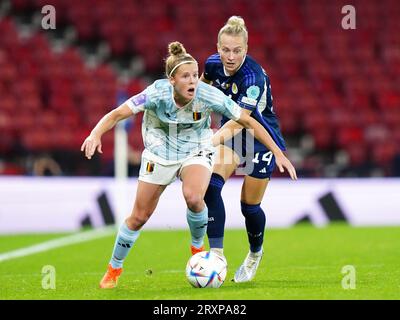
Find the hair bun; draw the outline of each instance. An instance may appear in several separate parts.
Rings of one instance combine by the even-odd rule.
[[[245,23],[243,18],[239,16],[232,16],[228,19],[227,24],[227,25],[243,27],[245,27]]]
[[[182,44],[180,42],[176,41],[171,43],[170,43],[168,47],[169,53],[171,55],[181,55],[186,54],[186,50]]]

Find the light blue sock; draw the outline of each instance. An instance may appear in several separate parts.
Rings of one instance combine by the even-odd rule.
[[[187,211],[187,222],[188,222],[191,234],[192,241],[192,245],[196,247],[196,248],[200,248],[203,245],[204,241],[204,237],[206,233],[208,220],[208,209],[206,205],[202,211],[197,213],[193,212],[188,208]]]
[[[139,236],[140,231],[130,230],[125,221],[120,227],[116,239],[112,255],[110,262],[113,268],[122,268],[123,262],[128,254],[131,248]]]

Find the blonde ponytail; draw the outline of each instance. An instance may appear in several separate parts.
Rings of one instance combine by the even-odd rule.
[[[247,44],[248,40],[248,32],[243,18],[239,16],[231,16],[226,23],[220,30],[218,34],[218,44],[220,44],[220,41],[222,34],[226,34],[235,36],[242,35],[244,39],[246,44]]]

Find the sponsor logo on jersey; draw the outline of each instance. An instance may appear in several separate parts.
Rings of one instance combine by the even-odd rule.
[[[146,101],[146,95],[144,94],[139,94],[134,96],[133,96],[131,100],[134,105],[137,106],[144,104]]]
[[[238,92],[238,88],[235,82],[234,84],[233,82],[232,87],[232,92],[233,94],[237,94]]]
[[[257,100],[253,98],[251,98],[244,96],[243,98],[242,96],[241,102],[242,102],[249,105],[254,106],[258,105],[257,104]]]
[[[178,131],[179,132],[183,130],[184,130],[188,129],[192,127],[192,124],[188,123],[189,124],[182,123],[178,123],[177,127]]]
[[[266,173],[266,168],[265,167],[258,172],[260,173]]]

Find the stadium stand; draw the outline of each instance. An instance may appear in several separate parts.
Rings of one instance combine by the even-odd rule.
[[[187,49],[202,63],[215,49],[217,32],[230,15],[240,15],[245,19],[249,29],[249,53],[264,66],[271,79],[275,108],[288,144],[288,153],[301,176],[391,176],[399,174],[400,134],[400,5],[397,0],[367,1],[351,1],[357,11],[357,30],[344,30],[341,26],[343,1],[277,0],[230,1],[140,0],[83,0],[13,0],[2,2],[0,13],[0,174],[33,174],[30,170],[32,159],[45,153],[50,155],[59,163],[64,175],[112,175],[113,147],[113,135],[109,134],[103,138],[104,154],[89,165],[79,153],[81,142],[99,118],[117,104],[118,93],[131,95],[143,89],[150,81],[163,75],[163,60],[168,42],[176,40],[182,41]],[[51,3],[56,9],[56,30],[40,29],[41,7]],[[133,150],[139,151],[143,148],[140,130],[141,116],[137,116],[130,126],[129,144]]]

